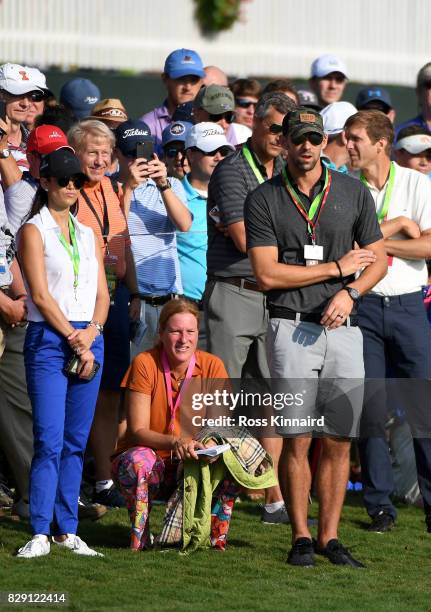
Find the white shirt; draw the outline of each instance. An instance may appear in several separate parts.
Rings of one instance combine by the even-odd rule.
[[[48,288],[50,294],[57,303],[60,309],[69,321],[92,321],[95,306],[98,282],[98,263],[95,250],[95,237],[92,229],[82,224],[72,217],[75,228],[75,232],[80,259],[78,285],[75,297],[73,263],[64,246],[60,241],[61,230],[53,218],[48,208],[44,206],[39,213],[30,219],[27,223],[35,225],[40,232],[44,246],[44,257]],[[29,298],[27,304],[29,321],[38,322],[43,322],[44,318],[31,299]],[[30,297],[26,278],[24,278],[27,290]]]
[[[422,232],[431,228],[431,183],[427,176],[415,170],[405,168],[395,164],[395,179],[392,194],[386,219],[390,220],[402,215],[416,222]],[[388,274],[372,289],[371,293],[386,296],[400,295],[420,291],[421,287],[427,284],[427,267],[424,259],[416,260],[405,259],[398,257],[389,258]],[[377,212],[382,209],[384,198],[388,184],[388,180],[380,191],[368,184],[368,186],[375,203]],[[393,240],[407,240],[408,238],[404,233],[392,235]]]

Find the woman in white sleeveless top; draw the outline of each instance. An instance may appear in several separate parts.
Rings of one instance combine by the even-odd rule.
[[[40,186],[28,219],[19,234],[19,258],[28,292],[28,326],[24,350],[27,384],[33,412],[34,450],[30,478],[30,519],[33,537],[16,555],[22,558],[32,558],[50,553],[49,534],[54,543],[82,555],[99,556],[76,535],[78,520],[78,501],[84,453],[94,413],[103,362],[103,326],[110,305],[101,253],[92,229],[81,224],[71,215],[70,211],[86,178],[72,149],[62,148],[44,157],[40,169]]]

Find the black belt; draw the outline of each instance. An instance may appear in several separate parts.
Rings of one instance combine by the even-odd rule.
[[[139,293],[133,295],[136,295],[140,298],[139,299],[152,306],[158,306],[163,305],[168,302],[172,299],[176,299],[181,296],[177,294],[169,294],[161,296],[156,296],[146,295]]]
[[[298,320],[302,322],[312,322],[319,325],[323,315],[316,313],[297,313],[291,310],[284,307],[269,305],[268,309],[270,318],[278,318],[292,320]],[[356,315],[353,315],[344,320],[342,324],[343,326],[347,326],[348,321],[350,318],[350,326],[354,327],[358,325],[358,319]]]
[[[187,300],[195,304],[196,304],[200,311],[203,311],[204,307],[204,303],[202,299],[200,300],[195,299],[187,296],[184,296]]]
[[[218,282],[224,282],[233,285],[237,287],[262,293],[262,291],[258,288],[257,284],[239,277],[210,277],[210,281],[211,280]]]

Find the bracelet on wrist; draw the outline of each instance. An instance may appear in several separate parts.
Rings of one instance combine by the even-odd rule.
[[[342,270],[340,265],[338,261],[336,260],[335,259],[335,263],[338,269],[340,279],[342,279],[344,278]]]

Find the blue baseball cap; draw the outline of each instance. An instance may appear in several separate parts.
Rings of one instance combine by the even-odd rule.
[[[385,89],[379,86],[371,86],[362,89],[358,92],[356,100],[356,107],[360,110],[366,105],[371,102],[377,101],[383,103],[388,109],[388,110],[393,108],[389,92]]]
[[[193,124],[188,122],[177,121],[172,123],[165,128],[162,133],[162,147],[172,142],[185,142],[187,134],[190,128],[193,127]]]
[[[75,116],[79,119],[83,119],[89,117],[92,113],[93,108],[100,100],[101,95],[98,87],[90,80],[82,78],[77,78],[67,81],[62,87],[60,93],[60,102],[72,110]]]
[[[135,154],[137,143],[149,142],[154,143],[149,126],[145,122],[137,120],[129,120],[122,123],[113,131],[116,139],[116,145],[126,157],[133,157]]]
[[[201,59],[197,52],[192,50],[182,48],[174,51],[169,54],[165,61],[164,69],[164,73],[168,75],[169,78],[175,79],[190,75],[194,75],[203,78],[205,75],[203,64]]]

